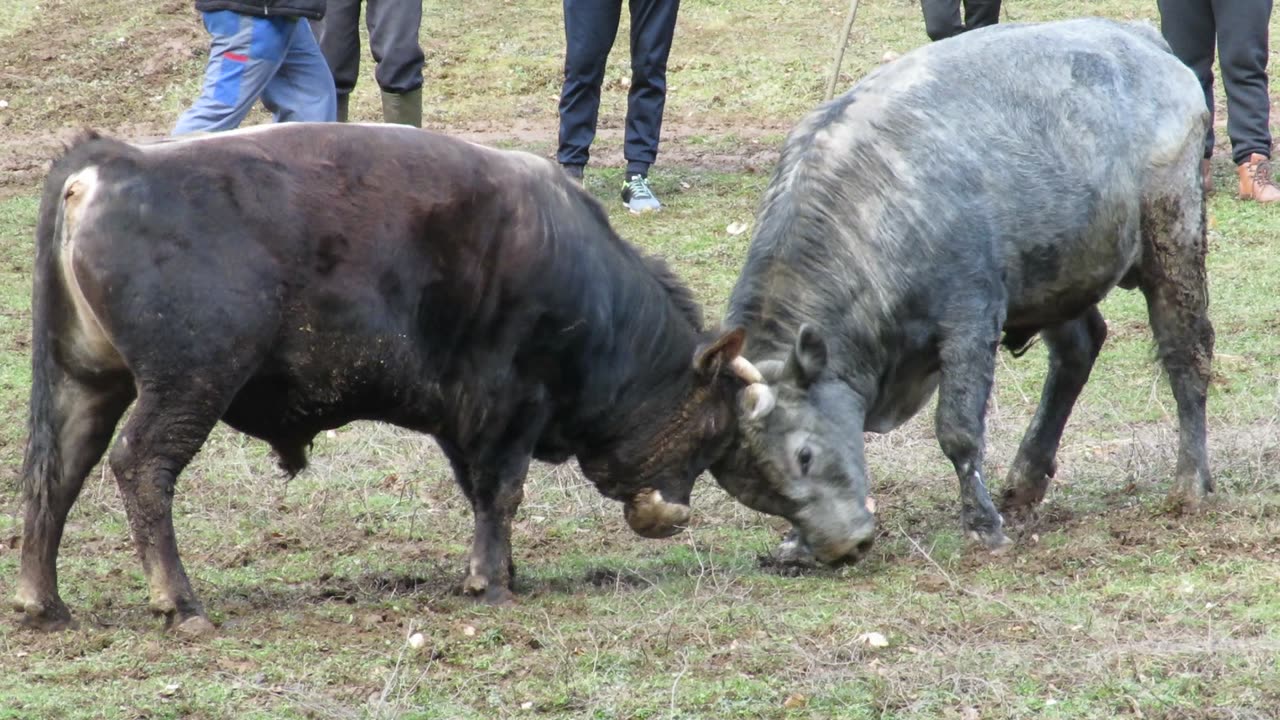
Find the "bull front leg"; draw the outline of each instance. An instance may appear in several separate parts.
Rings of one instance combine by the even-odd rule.
[[[995,340],[984,336],[944,341],[942,349],[942,365],[936,421],[936,434],[941,448],[953,464],[959,480],[962,528],[967,535],[994,551],[1002,550],[1012,543],[1003,531],[1003,519],[992,502],[983,478],[984,426],[986,407],[994,380]]]
[[[497,443],[487,445],[485,451],[476,453],[477,457],[450,444],[442,443],[460,484],[472,505],[475,518],[475,531],[466,574],[461,588],[464,593],[490,604],[507,604],[513,601],[513,588],[515,571],[511,541],[511,526],[524,496],[523,487],[535,444],[545,423],[547,414],[539,404],[514,414],[517,419]]]
[[[472,485],[471,500],[475,518],[475,532],[468,564],[468,571],[462,585],[463,592],[491,604],[507,604],[513,601],[514,566],[511,542],[511,525],[523,497],[523,485],[530,459],[527,455],[491,470],[481,470],[471,474]]]

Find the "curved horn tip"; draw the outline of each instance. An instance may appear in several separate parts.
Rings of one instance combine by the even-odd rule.
[[[776,397],[771,388],[763,383],[751,383],[744,392],[744,405],[747,411],[748,419],[755,420],[768,415],[774,408],[776,404]]]
[[[633,502],[624,507],[624,516],[633,530],[642,536],[655,538],[668,537],[679,532],[688,522],[691,516],[691,508],[687,505],[666,501],[657,489],[637,494]]]
[[[764,379],[759,370],[748,360],[740,355],[731,360],[731,366],[735,374],[743,380],[749,383],[763,383]]]

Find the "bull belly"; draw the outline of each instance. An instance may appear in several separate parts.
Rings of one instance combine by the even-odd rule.
[[[868,411],[864,424],[865,430],[877,433],[887,433],[897,428],[915,416],[934,394],[939,384],[940,372],[935,369],[931,372],[919,373],[908,373],[895,377],[893,382],[881,388],[876,400]]]

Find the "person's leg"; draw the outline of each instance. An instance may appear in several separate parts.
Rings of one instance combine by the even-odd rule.
[[[422,0],[367,0],[366,20],[369,30],[371,51],[376,63],[375,78],[381,90],[384,121],[421,127],[424,53],[419,40],[422,11]]]
[[[1001,4],[1000,0],[964,0],[964,30],[971,30],[982,27],[998,24]]]
[[[590,146],[595,136],[602,86],[608,54],[615,40],[620,17],[622,0],[563,0],[566,42],[565,77],[559,108],[560,117],[558,159],[562,165],[579,170],[588,163]]]
[[[304,20],[292,20],[282,52],[282,61],[277,71],[263,90],[262,101],[273,113],[277,122],[303,121],[318,122],[333,122],[337,120],[337,110],[334,80],[324,57],[312,33],[309,23]]]
[[[228,11],[203,12],[204,24],[212,39],[202,93],[191,107],[181,115],[173,131],[174,135],[205,131],[221,131],[238,127],[275,73],[282,59],[281,53],[263,54],[262,48],[282,44],[281,29],[275,19],[252,17]]]
[[[321,29],[318,36],[319,46],[333,76],[337,97],[339,121],[346,122],[348,118],[349,97],[357,82],[361,49],[360,45],[359,24],[361,0],[327,0],[325,17],[319,24]]]
[[[1215,16],[1209,0],[1158,0],[1157,4],[1161,18],[1161,31],[1176,57],[1193,70],[1202,87],[1211,119],[1205,141],[1204,158],[1211,157],[1214,144],[1214,135],[1212,117],[1214,111],[1213,90],[1213,67],[1215,36]]]
[[[925,23],[926,33],[930,40],[935,41],[941,40],[963,32],[964,26],[961,21],[960,0],[920,0]]]
[[[1267,203],[1280,201],[1280,189],[1273,183],[1270,165],[1271,145],[1267,67],[1269,48],[1268,28],[1272,7],[1272,0],[1211,0],[1216,19],[1220,63],[1227,104],[1227,127],[1232,149],[1232,158],[1237,167],[1240,197]]]
[[[680,0],[630,0],[632,77],[628,100],[624,147],[628,175],[645,175],[656,158],[666,97],[666,68],[673,40]]]

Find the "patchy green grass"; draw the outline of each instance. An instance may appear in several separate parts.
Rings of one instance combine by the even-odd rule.
[[[82,625],[76,631],[45,636],[0,623],[0,719],[17,718],[1128,718],[1271,718],[1280,716],[1280,259],[1276,212],[1233,199],[1229,165],[1220,165],[1211,209],[1211,292],[1218,353],[1210,405],[1211,454],[1222,497],[1202,516],[1182,518],[1161,511],[1163,493],[1173,475],[1176,428],[1172,399],[1155,365],[1141,296],[1118,291],[1104,303],[1111,334],[1064,437],[1058,474],[1041,517],[1008,554],[993,558],[970,547],[958,531],[953,471],[933,440],[931,412],[867,445],[884,530],[870,558],[856,567],[786,578],[758,564],[785,525],[737,506],[708,481],[695,493],[696,519],[688,534],[666,541],[642,541],[572,467],[535,466],[515,529],[520,601],[512,608],[479,607],[453,593],[472,528],[469,510],[431,440],[383,425],[357,424],[317,438],[310,470],[284,483],[262,444],[220,428],[178,484],[176,520],[188,569],[220,633],[201,643],[167,637],[147,612],[144,583],[110,473],[95,470],[71,516],[61,566],[62,591]],[[845,2],[723,0],[685,4],[672,63],[667,143],[653,182],[667,209],[655,217],[631,217],[617,203],[626,53],[616,53],[609,68],[599,147],[587,180],[624,236],[670,259],[714,317],[719,316],[745,254],[756,204],[785,129],[821,98]],[[34,4],[21,0],[0,23],[8,48],[0,79],[1,167],[12,168],[0,204],[0,475],[17,479],[29,382],[30,270],[39,170],[54,131],[95,123],[132,136],[162,132],[196,91],[206,41],[186,3],[41,2],[41,27],[32,22]],[[562,34],[558,1],[469,3],[451,0],[426,7],[428,118],[433,125],[499,145],[548,153],[553,149]],[[1019,360],[1002,356],[990,416],[989,474],[999,483],[1035,406],[1045,369],[1042,348]],[[864,3],[845,63],[846,85],[875,65],[886,50],[905,51],[925,40],[914,2]],[[1154,5],[1127,0],[1063,4],[1035,0],[1006,7],[1005,20],[1039,20],[1081,13],[1153,18]],[[0,487],[0,596],[13,593],[21,519],[16,484]],[[376,118],[376,91],[367,65],[353,112]],[[419,651],[404,642],[413,631],[425,636]],[[886,648],[867,644],[870,631],[885,635]]]

